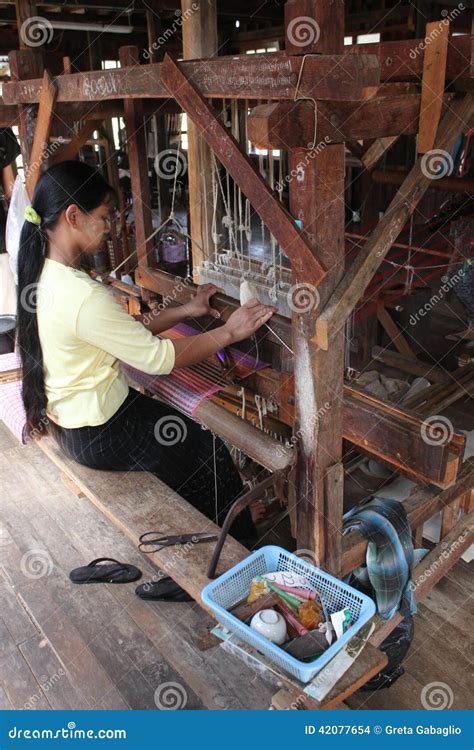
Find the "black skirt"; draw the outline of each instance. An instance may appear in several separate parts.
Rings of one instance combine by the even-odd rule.
[[[221,525],[232,504],[242,492],[242,481],[227,448],[221,439],[172,407],[131,389],[125,401],[114,415],[103,425],[68,428],[54,426],[52,432],[61,449],[70,457],[79,463],[94,469],[125,471],[147,471],[151,472],[210,519]],[[249,547],[256,538],[257,533],[248,508],[234,520],[230,533]],[[182,529],[183,534],[197,530]]]

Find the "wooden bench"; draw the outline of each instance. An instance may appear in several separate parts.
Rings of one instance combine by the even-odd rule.
[[[213,531],[220,533],[218,527],[153,475],[147,472],[122,472],[100,471],[82,466],[64,455],[52,438],[44,437],[37,444],[62,472],[65,478],[65,485],[77,496],[80,492],[93,503],[100,511],[138,546],[139,535],[148,530],[154,529],[173,534],[188,532]],[[188,545],[183,553],[177,548],[167,548],[148,556],[161,570],[168,574],[191,595],[200,606],[204,607],[200,594],[203,587],[209,582],[206,573],[213,549],[213,544]],[[324,708],[336,706],[382,669],[386,663],[386,656],[373,646],[367,645],[366,649],[325,701]],[[217,574],[222,573],[245,558],[249,551],[229,535],[221,553]],[[283,679],[286,686],[299,696],[302,685],[273,671],[279,681]],[[209,645],[217,645],[219,640],[212,638]]]
[[[52,438],[44,437],[37,444],[63,473],[66,486],[77,495],[81,493],[86,497],[136,544],[144,531],[158,529],[166,534],[174,534],[207,531],[219,533],[218,527],[157,478],[148,472],[124,472],[100,471],[82,466],[64,455]],[[379,672],[387,664],[387,657],[377,648],[400,620],[398,615],[388,623],[383,623],[376,617],[376,630],[359,657],[323,702],[319,704],[304,693],[304,685],[278,672],[272,664],[248,647],[248,654],[271,672],[282,683],[285,693],[275,700],[274,708],[312,709],[335,708]],[[169,575],[187,591],[200,606],[204,607],[200,594],[202,589],[209,581],[206,572],[214,548],[213,544],[188,545],[184,548],[166,548],[149,556],[159,569]],[[474,514],[470,513],[458,522],[445,537],[415,569],[413,577],[417,599],[421,599],[454,564],[469,546],[473,537]],[[406,502],[409,517],[414,526],[466,493],[473,484],[473,468],[471,462],[466,462],[456,485],[434,497],[425,495],[422,489]],[[249,551],[233,538],[228,536],[220,558],[217,574],[222,573],[246,557]],[[345,547],[344,561],[346,571],[350,560],[353,565],[359,565],[365,555],[366,542],[356,534],[350,547]],[[211,639],[209,645],[217,645],[219,639]]]

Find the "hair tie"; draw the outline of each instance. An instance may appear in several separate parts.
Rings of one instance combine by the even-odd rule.
[[[38,226],[41,224],[41,218],[35,209],[30,205],[25,208],[24,214],[24,218],[31,223]]]

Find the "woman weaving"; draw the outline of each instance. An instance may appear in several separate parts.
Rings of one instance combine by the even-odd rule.
[[[254,300],[236,310],[224,325],[206,333],[171,341],[158,338],[157,334],[185,319],[208,315],[219,316],[209,305],[216,288],[207,284],[185,305],[163,310],[156,316],[136,320],[121,308],[108,289],[80,270],[80,255],[96,253],[109,232],[109,217],[115,193],[96,170],[79,161],[66,161],[50,167],[39,179],[21,234],[18,261],[18,340],[23,372],[22,394],[29,430],[42,429],[46,414],[53,434],[63,451],[77,462],[96,469],[131,471],[150,471],[211,519],[222,522],[226,511],[242,490],[241,480],[228,451],[221,440],[166,404],[130,389],[120,367],[121,361],[150,374],[168,375],[174,368],[195,364],[231,344],[249,337],[272,316],[274,309]],[[168,446],[155,429],[160,419],[174,417],[186,425],[183,441]],[[233,535],[245,542],[255,537],[255,527],[249,512],[239,515],[232,528]],[[32,289],[36,295],[36,304],[29,304]]]

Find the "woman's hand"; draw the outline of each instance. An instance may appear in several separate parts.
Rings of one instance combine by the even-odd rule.
[[[232,313],[224,327],[229,333],[233,342],[237,342],[248,338],[256,332],[262,325],[266,323],[277,310],[275,307],[262,304],[256,299],[252,299]]]
[[[220,318],[220,313],[211,307],[210,303],[210,299],[217,291],[223,291],[213,284],[205,284],[198,287],[196,293],[192,297],[190,301],[185,304],[186,313],[188,317],[197,318],[205,315],[209,315],[217,319]]]

